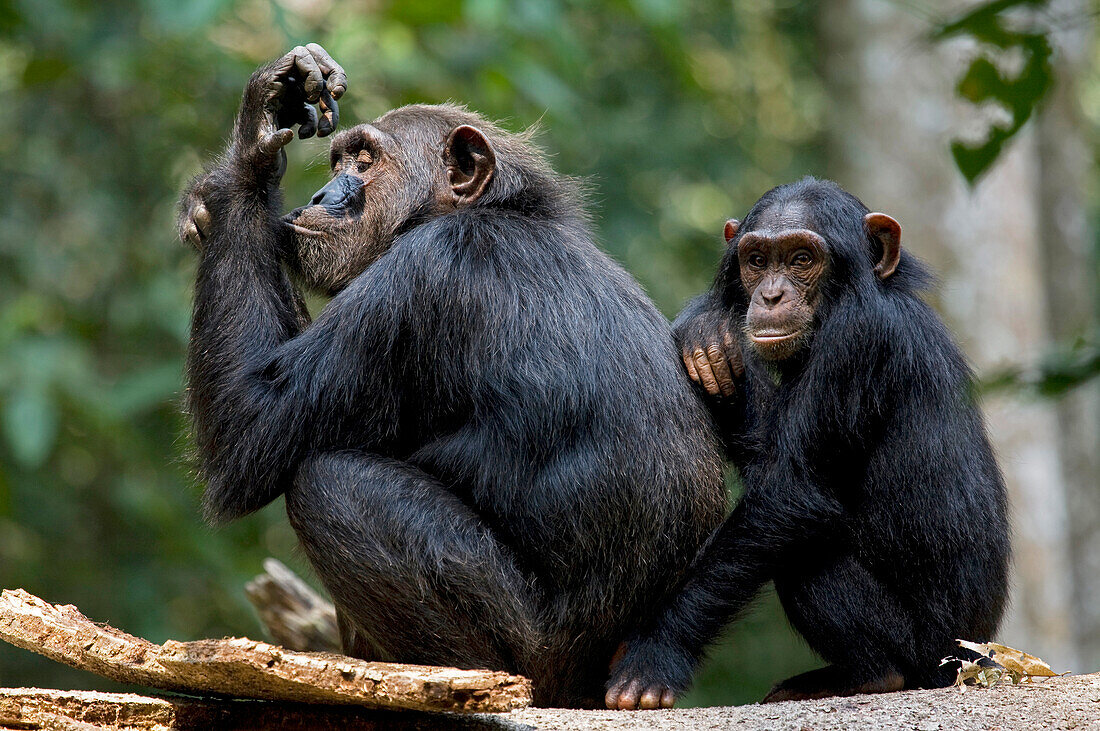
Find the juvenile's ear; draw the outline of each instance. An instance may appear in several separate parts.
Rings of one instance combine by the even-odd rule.
[[[731,218],[725,223],[724,230],[724,237],[726,242],[729,243],[736,235],[740,227],[740,222],[736,219]]]
[[[900,260],[901,252],[901,228],[899,223],[893,218],[883,213],[873,212],[865,215],[863,220],[866,232],[880,243],[882,247],[882,255],[880,261],[875,265],[874,270],[879,279],[887,279],[895,272]]]
[[[454,129],[448,137],[443,154],[453,195],[456,204],[471,203],[479,198],[487,188],[491,181],[495,170],[495,152],[484,134],[477,128],[467,125],[463,125]]]

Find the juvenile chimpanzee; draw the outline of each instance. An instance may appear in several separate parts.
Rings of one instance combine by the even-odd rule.
[[[707,644],[772,579],[791,624],[830,665],[778,683],[765,702],[946,685],[955,677],[952,667],[938,667],[942,657],[957,654],[954,639],[988,640],[997,627],[1005,599],[1009,549],[1005,489],[971,391],[972,374],[941,321],[916,294],[928,278],[920,264],[900,249],[900,225],[886,214],[874,213],[833,183],[809,178],[765,193],[740,226],[734,219],[725,225],[728,248],[712,290],[692,303],[674,324],[689,374],[713,397],[713,409],[744,482],[743,498],[696,558],[682,587],[658,620],[645,626],[631,641],[613,673],[605,702],[612,708],[669,706],[686,686]]]
[[[287,512],[308,557],[337,605],[346,652],[364,658],[509,670],[533,677],[537,704],[600,705],[612,656],[625,637],[652,614],[724,513],[720,449],[702,402],[683,373],[669,326],[633,280],[593,245],[575,184],[553,172],[528,141],[454,105],[403,107],[336,136],[331,143],[332,180],[306,206],[281,217],[279,186],[293,123],[301,136],[331,133],[346,82],[343,70],[319,47],[311,44],[257,71],[248,82],[230,145],[221,158],[184,193],[180,232],[201,250],[189,358],[189,404],[204,478],[206,515],[217,522],[243,516],[285,493]],[[312,325],[286,271],[334,297]]]

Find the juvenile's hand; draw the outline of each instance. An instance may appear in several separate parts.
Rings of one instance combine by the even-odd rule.
[[[675,335],[680,346],[682,360],[689,377],[703,388],[711,396],[728,398],[737,394],[737,385],[744,373],[744,364],[739,345],[728,318],[704,315],[688,321],[677,328]]]
[[[673,707],[678,695],[687,687],[694,667],[694,661],[678,649],[672,648],[654,639],[642,637],[629,640],[619,652],[613,666],[605,697],[606,708],[617,710],[648,710]]]

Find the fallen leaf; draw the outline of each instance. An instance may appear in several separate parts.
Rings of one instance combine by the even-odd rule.
[[[983,643],[976,643],[963,640],[955,640],[960,646],[992,659],[1007,670],[1013,677],[1013,682],[1019,682],[1025,678],[1029,679],[1035,677],[1057,677],[1059,673],[1054,672],[1046,662],[1035,656],[1008,646],[993,642]]]

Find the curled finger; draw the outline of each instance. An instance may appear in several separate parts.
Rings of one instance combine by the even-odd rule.
[[[663,688],[657,685],[650,685],[641,695],[638,702],[638,708],[644,710],[653,710],[660,707]]]
[[[318,132],[318,117],[316,109],[312,105],[304,104],[302,112],[302,118],[299,125],[298,132],[299,139],[306,139],[311,137]]]
[[[330,134],[336,129],[339,119],[339,110],[337,102],[329,90],[327,83],[322,91],[319,102],[319,106],[321,111],[321,116],[318,124],[317,133],[319,137],[324,137]]]
[[[744,375],[745,369],[744,363],[739,344],[736,337],[729,328],[727,322],[727,326],[723,336],[723,346],[727,361],[732,372],[735,377],[740,377]]]
[[[181,238],[187,243],[200,251],[202,250],[202,237],[194,223],[189,223],[184,227]]]
[[[337,100],[345,93],[347,86],[347,79],[343,68],[336,62],[332,58],[323,47],[315,43],[310,43],[305,47],[313,56],[324,76],[329,90],[333,99]]]
[[[260,153],[266,156],[271,156],[277,153],[293,139],[294,133],[291,129],[285,128],[278,130],[263,137],[257,146]]]
[[[306,100],[312,104],[318,102],[324,81],[323,74],[316,60],[311,52],[302,45],[293,50],[296,70],[304,77],[302,87]]]
[[[707,357],[710,364],[717,384],[722,395],[726,397],[733,396],[736,391],[735,384],[723,349],[717,344],[711,344],[706,351]]]
[[[707,393],[713,396],[720,396],[721,392],[705,351],[700,348],[694,351],[693,356],[694,364],[699,374],[701,383]]]
[[[631,710],[637,708],[642,689],[642,685],[641,681],[637,679],[633,679],[626,684],[619,692],[614,707],[620,710]]]
[[[209,233],[212,221],[210,212],[200,200],[195,206],[191,215],[191,219],[197,231],[201,237],[205,238]]]
[[[700,376],[694,362],[693,356],[693,352],[686,348],[682,352],[682,360],[688,375],[691,380],[701,385],[702,385]]]

